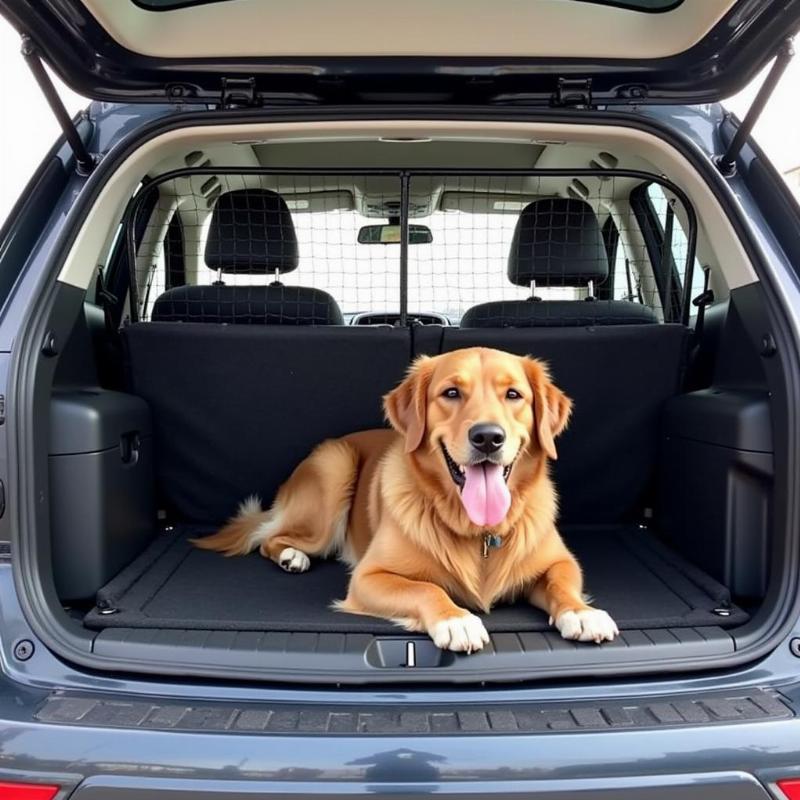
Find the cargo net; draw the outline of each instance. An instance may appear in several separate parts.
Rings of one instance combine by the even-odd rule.
[[[407,306],[409,321],[489,327],[678,320],[683,306],[690,260],[690,216],[677,198],[657,182],[606,175],[596,176],[411,176],[407,183]],[[401,244],[403,197],[400,174],[296,175],[226,174],[187,174],[148,186],[137,202],[128,240],[133,271],[132,318],[144,320],[270,324],[398,324],[401,305]],[[698,267],[688,290],[697,294],[702,288],[702,272]]]
[[[530,325],[568,325],[619,322],[632,323],[679,318],[689,257],[688,219],[682,204],[658,183],[643,184],[639,179],[609,177],[433,177],[414,178],[411,184],[411,245],[409,249],[409,310],[434,308],[454,323],[472,327],[514,327]],[[700,268],[693,277],[696,287],[703,283]],[[431,244],[413,244],[426,234]],[[430,233],[413,230],[416,223],[423,225]],[[421,206],[424,202],[436,209],[432,214]]]
[[[398,310],[400,290],[399,246],[369,240],[376,231],[368,226],[396,218],[399,232],[399,178],[395,176],[342,176],[240,175],[222,174],[182,177],[151,189],[150,204],[144,196],[139,213],[149,217],[147,224],[139,224],[139,242],[135,248],[135,278],[139,319],[147,320],[277,324],[339,324],[366,310]]]

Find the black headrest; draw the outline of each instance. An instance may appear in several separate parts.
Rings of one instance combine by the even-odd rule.
[[[508,261],[508,277],[513,284],[529,287],[532,281],[541,286],[573,286],[584,285],[591,281],[599,283],[607,278],[609,269],[608,259],[598,219],[592,207],[582,199],[544,198],[532,202],[523,209],[515,229]]]
[[[225,193],[220,196],[213,210],[205,253],[205,261],[209,268],[227,273],[254,274],[287,273],[297,268],[299,259],[297,238],[289,209],[281,196],[270,190],[244,189]]]

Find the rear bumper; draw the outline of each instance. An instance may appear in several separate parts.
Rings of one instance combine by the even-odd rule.
[[[3,680],[0,695],[0,779],[62,785],[62,797],[131,800],[161,796],[187,798],[335,795],[343,800],[367,794],[477,796],[512,800],[517,797],[692,800],[766,798],[774,780],[800,774],[800,725],[791,695],[771,692],[724,701],[713,696],[602,705],[593,725],[587,707],[576,705],[559,717],[553,704],[485,708],[476,703],[443,710],[410,709],[400,697],[359,712],[329,703],[323,711],[284,702],[277,706],[193,702],[191,706],[165,700],[94,693],[49,693]],[[697,722],[660,724],[654,716],[648,726],[642,713],[670,716],[670,706],[686,718],[697,712]],[[445,730],[449,720],[461,718],[461,730]],[[475,730],[480,716],[489,721],[488,730]],[[761,715],[751,710],[750,703],[763,707]]]
[[[109,778],[93,778],[82,783],[72,797],[82,800],[129,800],[164,796],[176,800],[211,800],[215,798],[237,799],[270,796],[287,798],[311,793],[334,794],[343,800],[350,800],[367,794],[384,792],[407,797],[412,795],[433,792],[446,795],[478,795],[495,800],[510,800],[533,796],[541,800],[604,800],[709,800],[715,798],[730,800],[762,800],[770,796],[753,776],[743,772],[712,774],[651,776],[647,778],[609,778],[574,781],[544,780],[534,784],[522,782],[512,786],[497,782],[475,783],[448,791],[446,786],[394,786],[384,788],[374,784],[359,784],[326,786],[321,790],[306,783],[283,785],[276,783],[229,781],[220,780],[202,781],[150,778],[133,780]]]

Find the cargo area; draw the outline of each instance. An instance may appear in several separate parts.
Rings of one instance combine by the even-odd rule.
[[[487,174],[466,167],[406,172],[194,166],[168,170],[133,196],[107,260],[103,302],[85,302],[56,371],[50,403],[48,456],[53,587],[70,625],[91,639],[94,655],[185,669],[229,670],[250,676],[291,669],[301,655],[320,656],[310,668],[319,680],[396,680],[415,647],[415,677],[435,668],[459,681],[567,667],[586,669],[735,652],[736,636],[763,613],[773,568],[774,462],[772,401],[756,335],[766,314],[758,283],[726,288],[709,242],[698,237],[697,211],[676,186],[642,171],[624,169],[604,150],[575,172],[509,167]],[[587,594],[618,621],[620,639],[600,646],[563,641],[542,612],[522,603],[497,608],[483,618],[493,642],[470,658],[439,651],[423,635],[404,632],[388,621],[336,612],[330,605],[345,595],[348,573],[342,562],[316,559],[304,575],[288,574],[258,554],[233,559],[193,548],[188,539],[214,533],[250,494],[267,506],[282,482],[319,441],[385,424],[380,398],[398,384],[415,358],[478,345],[543,359],[575,408],[551,471],[560,498],[559,530],[583,568]],[[405,248],[393,237],[410,236]]]
[[[66,494],[56,517],[57,587],[101,649],[129,642],[203,641],[223,633],[258,648],[342,650],[349,640],[364,648],[373,640],[414,638],[390,622],[332,611],[332,602],[345,596],[348,568],[337,560],[314,560],[307,574],[289,574],[256,553],[234,559],[194,548],[187,539],[213,533],[241,499],[242,487],[267,499],[317,442],[365,425],[382,425],[379,398],[399,380],[408,364],[411,345],[430,351],[479,344],[544,356],[553,365],[555,378],[576,401],[575,419],[561,440],[553,474],[561,495],[561,534],[581,563],[592,602],[612,613],[621,629],[620,641],[596,649],[682,647],[707,640],[724,649],[733,646],[729,633],[747,622],[765,594],[768,578],[769,491],[772,469],[766,396],[750,388],[743,391],[723,384],[678,395],[678,381],[685,368],[687,333],[679,324],[577,329],[483,331],[379,328],[295,329],[290,332],[268,327],[140,322],[122,331],[132,392],[64,393],[53,407],[55,425],[66,424],[75,437],[83,420],[90,431],[98,418],[114,421],[117,445],[106,451],[51,455],[51,472]],[[590,646],[563,641],[541,611],[520,603],[495,609],[484,618],[496,650],[585,652]],[[70,510],[89,484],[106,488],[95,519],[84,519]],[[286,362],[294,366],[282,374],[281,392],[274,392],[274,376]],[[156,498],[171,509],[159,522]],[[230,392],[247,377],[247,395]],[[349,380],[341,379],[340,364],[351,365]],[[725,325],[729,330],[736,312],[727,311]],[[628,378],[635,363],[636,383]]]

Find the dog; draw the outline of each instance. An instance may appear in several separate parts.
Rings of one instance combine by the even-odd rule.
[[[311,556],[337,556],[353,569],[346,597],[334,605],[341,611],[387,618],[411,632],[426,632],[439,648],[470,653],[484,648],[490,637],[476,611],[487,613],[495,603],[524,599],[547,613],[551,622],[565,639],[598,642],[613,640],[619,630],[607,612],[592,607],[584,596],[581,567],[562,541],[556,526],[557,498],[547,463],[557,457],[555,439],[567,425],[573,403],[552,381],[546,365],[534,359],[487,348],[468,348],[432,357],[421,356],[412,365],[405,379],[382,399],[391,430],[369,430],[322,442],[295,470],[279,490],[271,507],[263,511],[257,498],[246,499],[238,513],[220,532],[194,541],[196,546],[234,556],[257,550],[290,573],[309,570]]]

